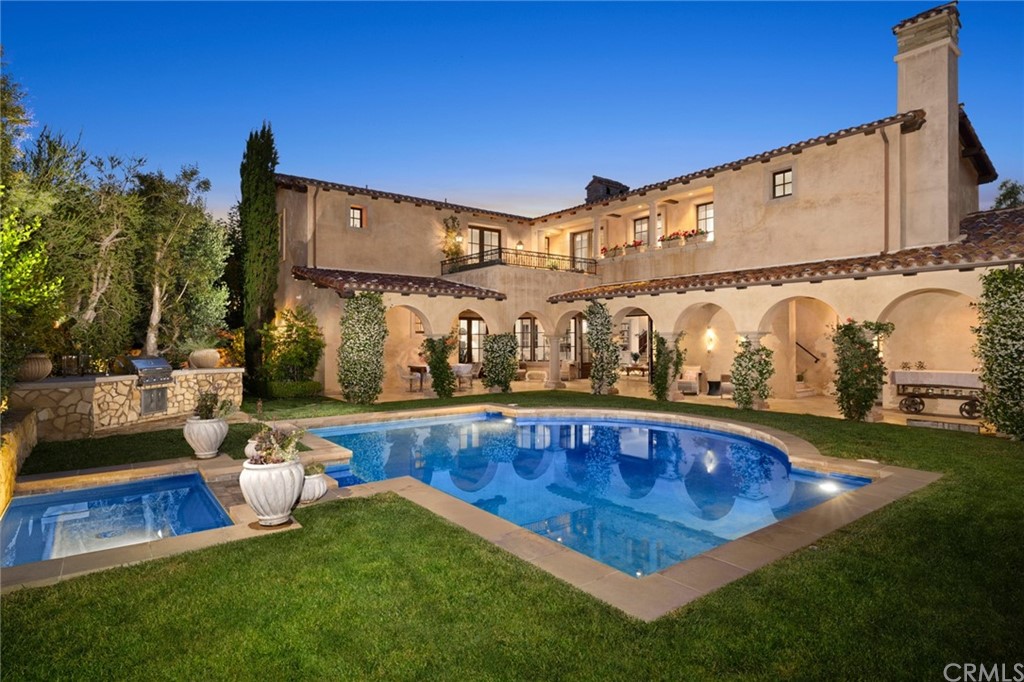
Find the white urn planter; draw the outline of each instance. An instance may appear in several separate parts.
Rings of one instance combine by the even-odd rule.
[[[198,349],[190,353],[188,362],[191,368],[202,369],[209,369],[216,368],[220,362],[220,353],[215,349]]]
[[[44,353],[31,353],[25,357],[16,375],[16,380],[20,382],[32,382],[39,381],[49,376],[52,370],[52,362],[49,356]]]
[[[195,456],[199,459],[209,459],[217,456],[219,448],[226,437],[228,430],[228,424],[221,418],[209,419],[203,419],[194,416],[188,418],[184,427],[184,436],[186,440],[193,449]]]
[[[325,474],[305,475],[299,503],[306,504],[316,501],[325,495],[327,491],[327,484]]]
[[[256,514],[260,525],[265,526],[281,525],[289,520],[291,511],[297,503],[302,492],[305,477],[302,464],[297,461],[292,461],[275,464],[255,464],[245,461],[239,479],[239,483],[244,499]]]

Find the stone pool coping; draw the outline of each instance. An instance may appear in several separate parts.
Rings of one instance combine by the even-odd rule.
[[[650,622],[759,568],[818,541],[822,537],[941,478],[941,474],[886,465],[866,460],[854,461],[824,456],[808,441],[770,427],[693,416],[635,410],[544,408],[521,408],[515,405],[487,403],[445,408],[433,408],[315,418],[277,422],[279,426],[311,429],[495,411],[510,417],[576,417],[636,419],[650,423],[709,428],[766,442],[781,449],[799,468],[867,477],[874,482],[650,575],[637,579],[406,476],[329,491],[322,501],[362,497],[387,492],[395,493],[509,552],[548,573],[638,619]],[[228,508],[234,526],[130,546],[6,568],[0,571],[0,591],[51,584],[70,577],[278,531],[248,527],[255,517],[245,504]],[[33,494],[197,471],[210,483],[236,480],[242,462],[223,455],[211,460],[180,459],[18,479],[16,494]],[[346,462],[352,452],[318,436],[307,433],[302,442],[312,449],[301,454],[303,461]],[[294,522],[284,530],[300,527]]]

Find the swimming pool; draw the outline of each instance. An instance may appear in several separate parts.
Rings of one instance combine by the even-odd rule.
[[[512,418],[494,413],[315,429],[311,432],[353,451],[351,463],[327,468],[342,486],[406,475],[637,578],[656,572],[869,483],[871,479],[794,469],[785,453],[768,443],[738,435],[651,421],[580,418]]]
[[[12,500],[0,523],[0,540],[2,544],[2,566],[6,567],[130,545],[227,526],[232,522],[197,472],[181,475],[141,480],[123,484],[19,497]]]

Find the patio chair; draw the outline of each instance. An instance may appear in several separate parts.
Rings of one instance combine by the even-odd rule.
[[[560,369],[559,374],[560,380],[564,381],[568,381],[572,379],[572,370],[571,363],[563,360],[564,361],[560,361]]]
[[[701,370],[700,366],[683,366],[681,372],[681,378],[678,385],[681,393],[686,394],[699,395],[700,391],[700,378]]]
[[[408,392],[414,392],[414,381],[420,381],[420,375],[413,372],[406,365],[398,364],[397,369],[400,378],[404,381],[408,380],[409,384]]]

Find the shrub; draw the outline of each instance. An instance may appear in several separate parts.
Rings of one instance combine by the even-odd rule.
[[[278,324],[265,326],[261,332],[264,353],[263,366],[267,380],[272,381],[308,381],[312,379],[323,353],[325,344],[322,332],[313,313],[305,306],[285,310],[281,313]]]
[[[341,321],[341,340],[338,352],[338,378],[344,400],[359,404],[369,404],[375,402],[382,391],[384,375],[384,345],[388,332],[386,321],[386,308],[381,294],[373,292],[362,292],[347,301]]]
[[[507,333],[488,335],[484,338],[483,345],[484,360],[483,365],[483,382],[485,387],[500,387],[502,392],[511,392],[511,381],[515,378],[518,367],[518,341],[514,333]]]
[[[612,329],[612,319],[605,305],[595,301],[589,304],[584,313],[587,323],[587,340],[591,350],[592,362],[590,378],[593,395],[607,394],[619,378],[619,347],[614,341]]]
[[[449,357],[456,344],[454,335],[448,335],[438,338],[425,338],[420,349],[426,358],[432,381],[432,388],[439,398],[450,398],[454,394],[456,383],[456,378],[452,369],[448,362]]]
[[[837,326],[833,331],[832,339],[836,361],[835,375],[836,401],[845,419],[862,421],[871,410],[883,386],[886,369],[874,339],[881,339],[891,334],[894,328],[893,323],[857,322],[849,317],[846,323]]]
[[[321,394],[323,388],[321,383],[316,381],[268,381],[266,384],[266,391],[267,397],[276,399],[299,398],[313,397]]]
[[[979,325],[971,330],[979,336],[974,352],[981,363],[982,399],[982,416],[1001,432],[1017,439],[1024,438],[1024,338],[1024,269],[1018,268],[1014,270],[994,270],[981,276],[982,294],[975,306],[979,315]]]
[[[676,338],[672,348],[669,347],[663,336],[655,333],[654,344],[654,363],[651,369],[651,380],[650,391],[657,401],[667,401],[669,397],[671,382],[676,380],[685,359],[686,351],[679,348],[679,344],[684,334],[680,333]]]
[[[756,400],[766,400],[771,394],[769,382],[775,371],[772,363],[773,351],[761,345],[754,347],[750,339],[745,338],[740,341],[740,351],[736,354],[731,369],[732,380],[734,387],[733,397],[738,406],[742,409],[753,409]]]

